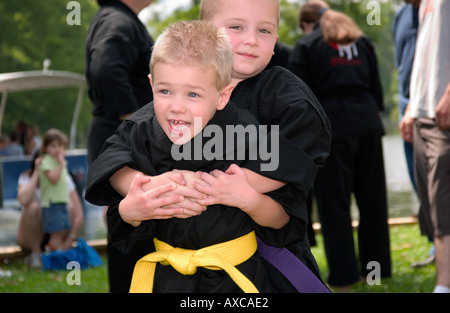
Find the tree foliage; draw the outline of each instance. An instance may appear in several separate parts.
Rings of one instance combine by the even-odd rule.
[[[80,25],[69,25],[66,19],[69,12],[66,5],[71,1],[53,0],[40,1],[26,0],[17,1],[0,1],[0,73],[7,72],[42,69],[42,63],[45,58],[51,59],[51,69],[84,73],[84,42],[90,23],[98,8],[95,0],[77,0],[81,8]],[[350,15],[370,38],[374,43],[378,57],[380,72],[384,89],[387,112],[396,112],[395,96],[396,92],[396,74],[393,64],[393,50],[391,30],[392,19],[396,9],[403,1],[331,0],[329,2],[332,8]],[[39,125],[42,134],[49,127],[57,127],[68,134],[78,90],[60,89],[62,90],[46,90],[9,94],[2,131],[5,133],[12,130],[16,121],[23,120],[27,123]],[[281,16],[279,32],[280,41],[293,45],[302,35],[298,27],[298,14],[300,6],[304,1],[281,0]],[[166,18],[154,15],[147,21],[152,37],[156,38],[161,31],[170,23],[180,20],[198,19],[200,0],[192,0],[191,5],[188,9],[179,9]],[[92,104],[86,95],[78,125],[78,146],[85,146],[88,127],[91,117],[90,111]],[[371,11],[369,3],[379,2],[381,8],[379,25],[368,25],[367,18]]]

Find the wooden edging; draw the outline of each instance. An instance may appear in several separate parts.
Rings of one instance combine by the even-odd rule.
[[[407,216],[409,217],[389,218],[388,217],[388,222],[389,226],[405,225],[410,224],[414,224],[418,222],[418,221],[417,217],[413,216]],[[321,227],[320,223],[313,223],[313,228],[315,232],[320,232]],[[359,220],[353,220],[352,223],[353,228],[357,228],[359,224]]]
[[[19,246],[7,246],[5,247],[0,247],[0,263],[6,263],[12,260],[21,258],[25,257],[28,253]],[[414,224],[417,223],[417,218],[413,216],[409,217],[395,218],[388,218],[388,224],[391,226],[410,224]],[[106,247],[107,243],[106,239],[99,239],[97,240],[91,240],[87,241],[88,245],[92,247],[100,254],[104,254],[106,251]],[[313,228],[316,232],[320,232],[320,223],[314,223]],[[358,227],[359,221],[355,220],[351,223],[354,228]]]

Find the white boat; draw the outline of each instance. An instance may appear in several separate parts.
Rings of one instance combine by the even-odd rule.
[[[84,189],[85,178],[87,171],[86,149],[75,149],[75,142],[77,130],[77,124],[82,103],[86,87],[86,81],[84,75],[72,72],[51,70],[47,69],[51,61],[45,59],[43,71],[28,71],[5,73],[0,73],[0,92],[1,96],[0,109],[0,135],[1,132],[4,114],[7,103],[8,94],[13,92],[37,90],[38,89],[65,88],[71,87],[79,89],[78,96],[75,103],[73,116],[70,130],[69,147],[66,156],[68,163],[68,167],[74,177],[75,176],[78,185],[81,184]],[[0,208],[10,206],[19,206],[16,199],[17,193],[17,183],[20,173],[30,167],[31,156],[13,156],[0,158]]]

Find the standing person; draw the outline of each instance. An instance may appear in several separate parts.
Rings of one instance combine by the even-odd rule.
[[[100,7],[91,24],[86,38],[85,51],[85,71],[88,84],[88,94],[94,105],[92,112],[93,117],[90,126],[88,136],[88,161],[89,165],[96,159],[106,139],[110,137],[125,118],[153,99],[152,93],[148,80],[149,69],[148,68],[153,40],[145,27],[138,17],[140,11],[151,4],[153,0],[97,0]],[[127,262],[127,257],[118,252],[108,244],[108,265],[110,289],[116,288],[114,282],[116,277],[120,277],[123,264]]]
[[[43,139],[42,150],[44,154],[39,170],[39,179],[41,195],[42,220],[43,224],[43,232],[50,234],[49,241],[46,248],[52,251],[63,250],[65,241],[70,235],[71,224],[68,209],[69,196],[68,177],[69,175],[65,158],[65,153],[68,143],[66,135],[57,129],[49,129],[46,133]]]
[[[450,1],[444,0],[422,0],[419,10],[419,28],[414,62],[411,76],[410,95],[410,101],[404,117],[400,125],[400,130],[405,141],[413,141],[415,176],[420,203],[419,216],[419,223],[422,234],[434,238],[437,276],[434,292],[450,292],[450,162],[450,37],[448,33],[450,26]]]
[[[409,102],[409,93],[410,79],[414,57],[417,33],[418,25],[418,9],[420,4],[420,0],[404,0],[405,3],[396,14],[392,26],[394,42],[394,54],[395,64],[398,71],[397,77],[398,81],[399,107],[399,122],[403,118],[407,105]],[[408,170],[413,187],[416,189],[413,170],[413,148],[412,143],[403,141]]]
[[[203,0],[200,17],[213,22],[216,26],[225,28],[233,49],[233,69],[232,74],[233,82],[237,84],[231,96],[231,100],[236,106],[249,110],[262,125],[276,125],[280,126],[279,139],[280,162],[284,168],[289,167],[289,171],[271,171],[264,173],[271,176],[272,180],[268,182],[270,189],[263,185],[267,183],[262,175],[246,173],[248,179],[252,186],[262,184],[266,191],[277,189],[289,183],[298,208],[288,224],[294,228],[288,232],[295,235],[295,240],[287,242],[287,249],[303,262],[312,272],[319,276],[317,265],[311,253],[306,234],[307,216],[305,201],[314,180],[318,168],[323,165],[328,154],[330,141],[329,122],[316,98],[305,84],[288,70],[276,66],[267,71],[263,71],[271,59],[277,38],[279,15],[279,0]],[[125,225],[123,215],[129,215],[141,221],[149,219],[144,210],[137,205],[129,212],[118,212],[117,205],[127,193],[130,183],[136,174],[136,163],[131,157],[130,149],[134,134],[130,130],[135,123],[128,119],[107,142],[98,160],[102,162],[103,167],[98,170],[89,169],[86,198],[100,204],[111,204],[115,205],[115,227],[129,228],[129,224]],[[157,187],[159,176],[151,176],[149,186],[153,188]],[[280,242],[273,241],[266,243],[278,247]]]
[[[330,120],[333,134],[330,155],[324,168],[319,171],[314,185],[329,271],[328,283],[333,286],[343,287],[359,281],[361,276],[368,273],[367,264],[372,261],[379,262],[381,270],[381,277],[391,276],[391,265],[387,216],[387,200],[381,136],[385,133],[380,118],[383,107],[382,90],[378,72],[376,56],[371,42],[348,16],[332,10],[322,1],[307,1],[300,10],[312,10],[320,19],[314,31],[297,42],[292,53],[289,68],[307,83],[320,101]],[[350,210],[351,195],[353,191],[360,211],[360,220],[358,230],[359,267],[355,253]]]
[[[410,81],[414,57],[418,25],[418,13],[421,0],[404,0],[405,3],[396,14],[392,26],[394,42],[394,49],[395,63],[398,73],[397,77],[398,81],[398,85],[399,105],[398,109],[399,113],[399,124],[404,116],[409,101],[410,89]],[[412,142],[403,140],[404,151],[407,164],[408,173],[414,190],[417,195],[417,188],[414,176],[413,147]],[[435,262],[434,244],[430,249],[426,260],[412,263],[411,267],[418,268]],[[429,242],[433,242],[433,238],[428,237]]]
[[[110,137],[125,118],[152,100],[152,94],[147,77],[149,73],[148,68],[153,42],[146,28],[137,16],[140,11],[151,4],[153,0],[97,0],[100,7],[91,24],[86,38],[85,53],[86,78],[88,82],[88,94],[94,105],[92,112],[93,117],[88,134],[88,161],[89,165],[97,157],[104,142]]]

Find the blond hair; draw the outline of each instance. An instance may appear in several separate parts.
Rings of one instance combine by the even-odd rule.
[[[209,21],[196,21],[181,21],[170,25],[157,39],[153,49],[150,64],[150,71],[153,76],[154,67],[158,62],[165,63],[189,65],[199,65],[206,68],[211,67],[216,71],[216,86],[219,91],[225,88],[231,81],[232,66],[233,58],[231,44],[223,29],[218,28]]]
[[[215,14],[220,11],[221,6],[221,2],[227,0],[203,0],[201,1],[200,12],[200,17],[199,15],[200,20],[212,20]],[[279,25],[280,17],[280,9],[279,0],[274,0],[272,1],[277,1],[278,4],[277,9],[278,7],[277,18],[277,26]],[[243,1],[245,0],[240,0]]]
[[[324,38],[325,42],[336,42],[342,44],[348,44],[362,37],[363,33],[356,23],[348,16],[342,13],[329,9],[328,4],[320,0],[310,0],[303,5],[301,9],[299,18],[300,22],[304,21],[310,23],[319,22]]]

